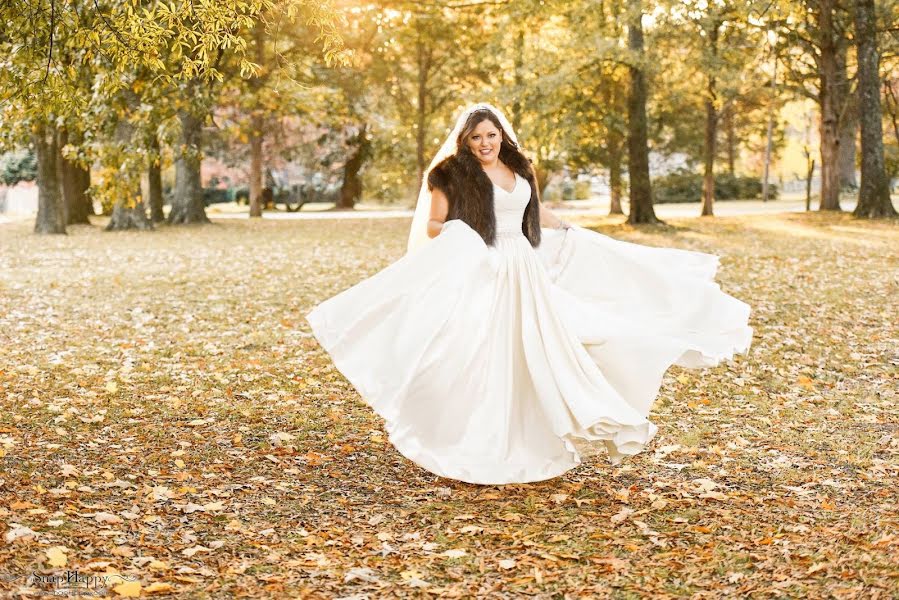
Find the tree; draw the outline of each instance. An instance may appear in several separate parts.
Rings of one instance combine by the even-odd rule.
[[[766,25],[774,31],[778,40],[777,54],[783,57],[784,91],[813,99],[819,107],[821,194],[820,210],[840,210],[839,196],[841,184],[841,159],[845,165],[847,152],[841,150],[841,141],[852,136],[851,112],[852,96],[846,71],[845,48],[848,42],[847,31],[851,24],[843,5],[835,0],[803,0],[802,4],[780,0],[776,0],[766,15]]]
[[[61,189],[59,183],[57,162],[59,154],[57,133],[54,128],[43,122],[38,122],[33,127],[32,141],[37,157],[38,171],[37,175],[38,191],[38,211],[34,231],[41,234],[52,233],[66,233],[65,212],[61,195]]]
[[[861,186],[859,190],[858,202],[854,212],[855,216],[864,218],[895,217],[897,213],[891,202],[888,181],[884,165],[882,118],[880,94],[879,58],[876,28],[875,6],[873,0],[855,0],[854,7],[855,11],[856,41],[858,61],[859,98],[861,127]]]
[[[21,123],[18,139],[23,140],[28,129],[37,132],[33,141],[42,143],[38,158],[58,163],[44,151],[60,149],[59,139],[51,143],[49,129],[71,121],[89,101],[72,71],[86,67],[96,82],[108,92],[131,83],[125,74],[140,66],[150,71],[153,85],[183,93],[176,109],[182,135],[176,167],[179,182],[169,222],[205,222],[199,178],[203,124],[212,94],[202,85],[224,78],[218,68],[226,54],[238,63],[241,77],[253,76],[257,66],[247,59],[244,32],[253,26],[255,17],[274,6],[273,0],[246,0],[228,3],[187,4],[180,6],[159,1],[148,2],[136,10],[131,3],[37,0],[24,7],[8,3],[0,5],[6,33],[0,40],[0,54],[7,58],[0,76],[0,96],[4,106],[3,123]],[[290,0],[278,5],[291,19],[300,16],[319,28],[321,45],[326,56],[337,55],[340,41],[332,24],[333,12],[329,2]],[[38,231],[65,232],[48,221],[37,226]],[[60,202],[61,194],[45,191],[45,203]],[[39,217],[45,219],[58,211],[48,204]],[[48,169],[43,167],[40,181],[51,182]]]
[[[642,0],[628,0],[627,26],[628,30],[628,46],[633,54],[629,67],[630,79],[630,87],[628,101],[628,159],[630,182],[630,208],[627,222],[631,224],[660,223],[654,212],[649,169],[646,108],[647,94],[644,69],[645,65],[642,20],[643,15]]]

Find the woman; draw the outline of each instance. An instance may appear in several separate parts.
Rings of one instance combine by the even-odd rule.
[[[737,352],[747,353],[752,338],[748,305],[722,292],[714,280],[718,256],[669,248],[654,248],[620,241],[563,222],[540,204],[534,172],[504,114],[487,103],[466,108],[424,175],[405,256],[378,273],[315,307],[307,316],[316,337],[364,400],[384,418],[390,441],[403,455],[436,475],[481,484],[541,481],[561,474],[581,463],[573,439],[602,442],[613,464],[644,449],[658,430],[646,417],[670,364],[696,368],[713,366]]]

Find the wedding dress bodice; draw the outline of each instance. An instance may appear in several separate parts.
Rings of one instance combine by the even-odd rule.
[[[512,234],[517,233],[522,235],[522,223],[524,211],[529,202],[531,194],[530,186],[527,180],[515,172],[515,185],[510,193],[494,183],[494,207],[496,219],[497,234]]]

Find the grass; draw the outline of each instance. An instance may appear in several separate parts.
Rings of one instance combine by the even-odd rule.
[[[691,596],[889,598],[899,589],[897,518],[897,409],[899,228],[893,223],[856,221],[848,215],[796,214],[672,220],[663,227],[633,228],[610,218],[582,219],[579,223],[626,241],[712,252],[723,256],[717,280],[724,290],[752,304],[755,335],[750,355],[705,371],[670,369],[650,417],[661,429],[649,450],[612,468],[602,451],[589,453],[580,467],[555,480],[527,485],[476,486],[435,477],[401,457],[388,443],[379,418],[365,405],[311,336],[303,316],[313,305],[385,267],[403,254],[408,219],[317,221],[220,221],[210,226],[113,233],[78,225],[66,237],[36,237],[24,222],[0,224],[0,524],[8,539],[0,549],[0,591],[22,593],[30,573],[119,573],[138,578],[145,595],[189,597],[514,596],[626,598]],[[63,547],[64,565],[49,563],[53,547]],[[442,555],[450,549],[466,550],[459,559]],[[712,495],[702,488],[704,479],[716,484]]]

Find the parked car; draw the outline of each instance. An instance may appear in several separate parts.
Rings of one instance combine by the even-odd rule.
[[[203,188],[203,195],[204,205],[208,207],[212,204],[232,202],[234,199],[233,188]]]
[[[263,188],[263,206],[283,205],[288,212],[297,212],[306,204],[313,203],[336,203],[339,199],[342,187],[340,183],[328,183],[319,174],[315,174],[305,182],[297,184],[280,184],[270,180],[270,186]],[[247,185],[234,188],[234,200],[239,204],[249,204],[249,189]]]

